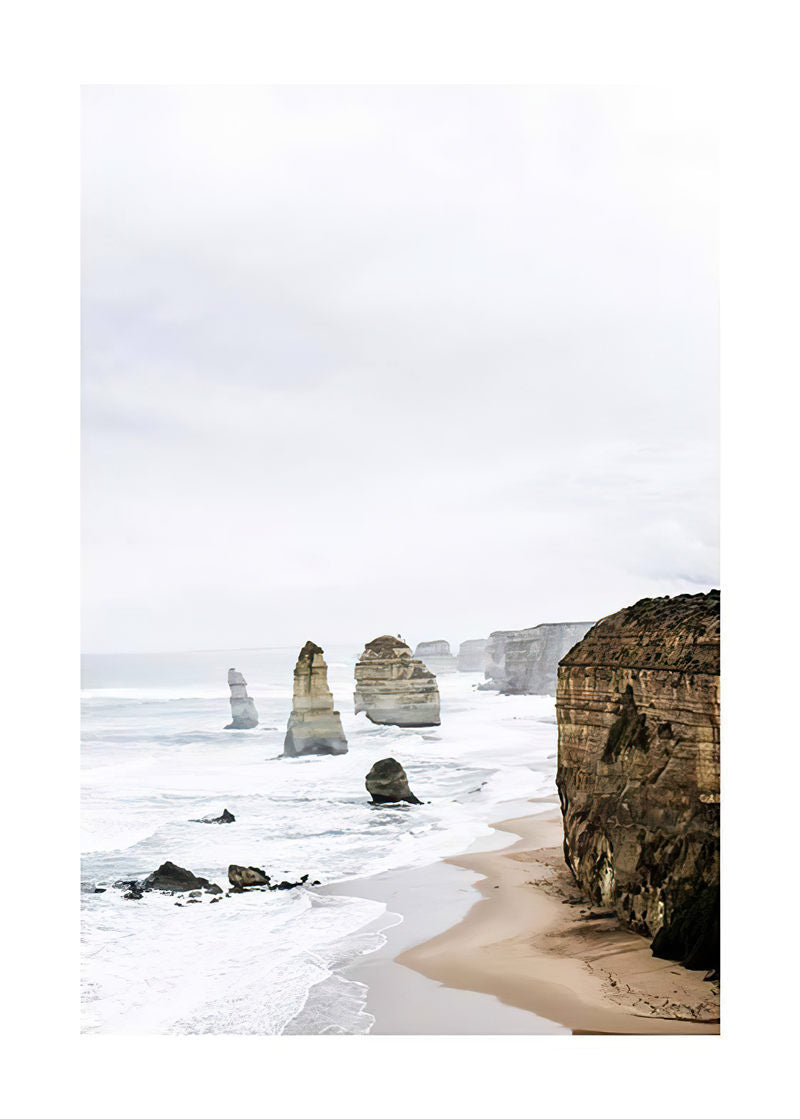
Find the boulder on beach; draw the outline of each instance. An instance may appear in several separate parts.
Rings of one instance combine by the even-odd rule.
[[[346,753],[348,748],[339,712],[334,710],[333,697],[328,688],[327,677],[327,668],[322,649],[311,641],[307,641],[300,652],[294,671],[293,704],[284,743],[284,756],[293,757],[312,755],[337,755]]]
[[[177,865],[170,861],[166,861],[143,881],[140,888],[145,891],[156,890],[167,892],[183,892],[211,886],[211,884],[207,879],[196,876],[190,871]]]
[[[365,785],[372,798],[373,803],[380,804],[404,802],[417,805],[422,803],[410,790],[406,773],[404,769],[396,759],[390,757],[376,762],[370,770],[365,779]]]
[[[223,729],[252,729],[258,725],[258,714],[252,698],[248,696],[245,679],[242,673],[231,667],[228,671],[228,682],[231,692],[230,700],[232,716],[232,721]]]
[[[371,722],[382,725],[393,725],[403,727],[440,726],[440,701],[436,677],[420,660],[413,658],[409,646],[399,637],[384,635],[368,642],[355,667],[354,709],[356,714],[363,711]]]

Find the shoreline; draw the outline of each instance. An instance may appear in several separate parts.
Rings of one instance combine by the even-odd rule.
[[[319,892],[383,901],[387,910],[361,932],[381,932],[386,942],[339,971],[343,978],[363,984],[366,989],[365,1011],[375,1019],[368,1033],[376,1035],[503,1035],[570,1034],[569,1029],[532,1012],[500,1001],[493,994],[448,986],[398,962],[398,957],[457,925],[474,906],[477,874],[441,858],[423,867],[389,870],[364,878],[346,880],[323,887]]]
[[[653,958],[647,939],[620,926],[617,918],[584,902],[563,860],[560,810],[493,822],[493,828],[518,838],[499,850],[470,852],[446,859],[446,863],[482,876],[473,886],[480,896],[456,925],[401,952],[394,962],[450,989],[480,992],[578,1034],[719,1035],[719,986],[705,981],[703,972],[685,970],[679,963]]]

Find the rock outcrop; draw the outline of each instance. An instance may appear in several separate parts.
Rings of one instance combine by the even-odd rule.
[[[334,710],[332,693],[328,690],[327,677],[327,668],[322,648],[307,640],[300,653],[294,672],[293,707],[288,723],[284,744],[284,756],[295,757],[313,754],[334,755],[346,753],[348,748],[339,712]]]
[[[548,623],[517,631],[496,631],[491,634],[487,645],[485,674],[490,684],[504,694],[530,694],[555,695],[558,662],[586,633],[594,623],[590,622]]]
[[[404,768],[393,758],[386,758],[375,763],[370,770],[365,779],[365,785],[372,798],[373,803],[380,804],[404,802],[417,805],[422,803],[410,790]]]
[[[653,937],[653,954],[678,960],[693,968],[717,968],[719,957],[719,735],[720,591],[703,594],[647,599],[599,621],[560,663],[556,704],[559,733],[557,782],[564,822],[564,854],[576,880],[595,904],[612,907],[622,921],[641,934]]]
[[[218,816],[208,815],[191,822],[215,823],[218,824],[230,823],[235,822],[235,816],[226,809],[224,809],[221,815]]]
[[[430,671],[436,675],[457,671],[457,662],[451,653],[449,643],[445,640],[418,643],[413,656],[422,661]]]
[[[309,878],[308,874],[303,875],[297,882],[284,881],[273,883],[270,876],[258,867],[247,867],[231,864],[228,869],[228,875],[232,893],[241,893],[248,889],[267,889],[271,891],[293,889],[305,885]],[[311,885],[320,885],[319,881],[314,881]]]
[[[356,688],[354,695],[355,713],[365,712],[370,721],[377,724],[409,727],[440,726],[440,705],[438,687],[435,675],[419,660],[412,657],[410,648],[401,638],[385,635],[375,639],[367,644],[355,667]]]
[[[140,889],[145,891],[157,890],[171,893],[210,888],[211,884],[207,879],[196,876],[190,871],[180,867],[170,861],[166,861],[155,871],[148,876],[140,885]],[[131,884],[132,889],[135,884]]]
[[[231,885],[240,888],[246,888],[256,886],[269,886],[270,879],[263,870],[255,867],[247,867],[231,864],[228,869],[228,878]]]
[[[230,700],[232,715],[232,721],[223,729],[252,729],[258,725],[258,716],[253,699],[248,696],[245,679],[242,673],[231,667],[228,671],[228,682],[231,692]]]
[[[458,671],[465,672],[484,672],[486,667],[486,653],[489,639],[474,639],[465,641],[460,644],[457,660]]]

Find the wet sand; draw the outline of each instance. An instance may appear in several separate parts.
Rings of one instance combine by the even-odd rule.
[[[399,954],[397,962],[451,988],[480,991],[579,1033],[624,1034],[719,1034],[719,994],[717,985],[704,981],[704,972],[688,971],[674,962],[653,958],[647,940],[621,927],[614,916],[584,904],[562,858],[560,812],[552,809],[543,814],[508,820],[493,826],[520,837],[516,843],[501,850],[475,852],[446,861],[484,876],[476,886],[482,897],[454,927]]]
[[[375,1017],[372,1034],[404,1035],[423,1034],[719,1034],[719,993],[717,985],[673,962],[654,959],[647,940],[620,926],[615,917],[584,902],[564,863],[561,848],[561,819],[550,798],[543,798],[538,815],[522,816],[493,825],[499,833],[508,833],[509,845],[472,851],[422,868],[389,872],[329,886],[325,891],[384,901],[388,912],[373,924],[387,937],[386,945],[345,970],[344,975],[368,986],[366,1010]]]

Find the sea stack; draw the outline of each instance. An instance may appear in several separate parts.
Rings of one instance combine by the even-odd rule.
[[[418,644],[414,652],[414,657],[422,661],[430,671],[436,675],[457,671],[457,663],[450,650],[449,642],[444,640],[424,642]]]
[[[294,757],[315,754],[345,754],[348,748],[339,712],[334,710],[332,693],[328,690],[327,677],[327,668],[322,649],[311,641],[307,641],[300,653],[294,671],[293,705],[287,728],[284,745],[284,756]]]
[[[504,694],[528,694],[555,695],[559,660],[584,636],[594,623],[590,622],[548,623],[517,631],[496,631],[491,634],[487,645],[485,674],[490,685]]]
[[[374,804],[383,804],[404,802],[409,804],[418,805],[422,803],[413,793],[410,789],[406,773],[402,765],[393,758],[386,758],[376,762],[370,770],[365,779],[365,786],[371,797]]]
[[[409,647],[401,638],[385,635],[375,639],[367,644],[355,667],[356,688],[354,695],[355,713],[365,712],[370,721],[377,724],[410,727],[440,726],[440,702],[436,677],[420,660],[413,658]]]
[[[595,904],[612,907],[622,921],[641,934],[652,937],[654,955],[677,960],[692,968],[717,968],[719,959],[720,679],[720,594],[713,590],[705,594],[645,599],[598,622],[560,663],[556,704],[559,730],[557,783],[564,822],[564,854],[577,881]]]
[[[486,654],[488,639],[474,639],[465,641],[460,644],[457,659],[457,669],[461,672],[484,672],[486,665]]]
[[[223,729],[252,729],[258,725],[258,716],[253,699],[248,696],[245,679],[242,673],[231,667],[228,671],[228,682],[231,692],[230,700],[232,715],[232,721]]]

